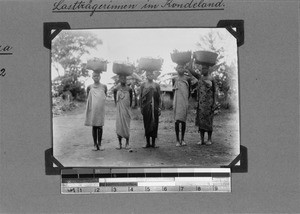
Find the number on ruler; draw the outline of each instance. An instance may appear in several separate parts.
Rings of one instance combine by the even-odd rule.
[[[116,187],[112,187],[112,192],[116,192],[117,191]]]
[[[100,187],[96,188],[95,187],[94,192],[100,192],[100,188],[98,188]]]
[[[79,188],[78,186],[77,191],[78,192],[82,192],[82,188]]]
[[[150,187],[147,187],[146,185],[145,190],[146,191],[150,191]]]
[[[67,192],[75,192],[75,188],[69,188],[68,187]]]
[[[128,187],[128,191],[131,192],[133,192],[133,187]]]
[[[167,187],[165,186],[163,187],[162,188],[163,191],[167,191]]]
[[[184,187],[183,186],[179,186],[179,191],[184,191]]]
[[[196,189],[197,191],[201,191],[201,187],[199,186],[197,186]]]

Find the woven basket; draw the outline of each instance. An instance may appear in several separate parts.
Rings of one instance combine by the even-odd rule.
[[[189,51],[185,52],[175,52],[171,53],[171,58],[173,62],[178,64],[180,65],[184,65],[190,61],[191,59],[191,52]]]
[[[195,53],[194,51],[193,57],[195,58],[195,62],[198,64],[206,65],[211,66],[212,66],[216,64],[216,60],[218,56],[218,54],[213,52],[207,51],[196,51]]]
[[[131,75],[134,71],[134,66],[131,64],[118,62],[114,62],[113,65],[112,70],[113,68],[113,73],[117,74],[118,75],[123,75],[127,76]]]
[[[162,64],[163,64],[163,60],[162,59],[150,58],[141,58],[139,61],[138,67],[140,70],[153,71],[157,71],[161,70]]]
[[[89,69],[95,71],[106,71],[107,69],[107,62],[103,60],[95,58],[87,61],[86,69]]]

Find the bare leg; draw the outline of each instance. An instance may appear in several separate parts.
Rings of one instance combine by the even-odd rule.
[[[95,149],[92,150],[96,151],[99,150],[99,147],[97,143],[97,127],[93,126],[92,129],[92,135],[94,143],[94,145]]]
[[[119,147],[115,148],[119,150],[122,149],[122,137],[118,135],[118,137]]]
[[[186,123],[185,122],[181,122],[181,128],[182,128],[181,132],[182,130],[181,135],[181,144],[182,146],[186,146],[186,144],[184,140],[184,138],[186,127]]]
[[[212,133],[212,131],[208,131],[208,140],[207,145],[211,145],[212,143],[211,139]]]
[[[150,136],[146,136],[146,145],[142,147],[145,148],[149,148],[150,146]]]
[[[126,142],[125,149],[130,149],[129,142],[129,138],[126,138]]]
[[[200,143],[199,141],[198,145],[204,144],[204,136],[205,132],[202,130],[200,130]]]
[[[176,145],[177,147],[180,146],[179,131],[179,121],[177,121],[175,122],[175,126],[176,140]]]
[[[102,138],[103,131],[102,126],[98,127],[97,127],[98,141],[99,148],[101,151],[104,150],[101,146]]]
[[[152,146],[153,148],[157,148],[159,147],[155,145],[155,140],[156,140],[153,136],[152,139]]]

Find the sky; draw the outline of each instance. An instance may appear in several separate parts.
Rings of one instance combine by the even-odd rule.
[[[112,71],[112,65],[114,61],[125,61],[129,59],[129,62],[135,63],[137,66],[137,60],[142,57],[160,57],[164,59],[161,73],[163,74],[176,71],[173,68],[177,65],[172,62],[170,55],[175,48],[179,51],[196,51],[201,49],[197,46],[197,42],[199,42],[201,37],[211,31],[214,32],[219,32],[224,40],[216,41],[216,45],[225,48],[225,59],[229,64],[233,61],[237,62],[237,47],[236,40],[225,28],[140,28],[138,29],[108,29],[86,30],[84,31],[91,31],[101,39],[103,43],[95,50],[91,50],[90,55],[86,56],[81,59],[85,62],[89,59],[96,57],[105,59],[109,62],[107,71],[102,73],[101,78],[101,82],[108,84],[114,81],[110,78],[115,75]],[[85,85],[93,84],[92,78],[85,78]],[[56,72],[52,72],[52,79],[56,77]],[[64,71],[60,71],[62,75]]]

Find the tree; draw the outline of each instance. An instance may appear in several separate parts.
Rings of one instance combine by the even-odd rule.
[[[223,39],[221,34],[219,32],[215,32],[211,30],[205,35],[201,37],[200,36],[200,41],[196,44],[199,48],[203,50],[210,51],[217,53],[218,55],[216,62],[216,65],[212,67],[214,68],[211,70],[218,71],[219,71],[221,67],[225,65],[226,63],[224,60],[224,47],[222,47],[222,43],[221,43]]]
[[[53,68],[54,67],[58,74],[57,78],[53,80],[53,90],[55,94],[59,96],[65,92],[71,92],[72,96],[76,99],[83,99],[85,93],[84,88],[84,83],[79,80],[79,77],[88,77],[88,71],[82,61],[82,56],[89,54],[91,49],[97,49],[98,46],[102,44],[102,40],[95,35],[90,32],[86,31],[63,31],[53,40],[52,47],[52,56],[51,54]],[[63,69],[65,74],[61,75],[59,69],[58,70],[59,64]]]
[[[223,45],[225,41],[220,33],[210,30],[206,35],[202,36],[197,44],[197,46],[204,50],[211,51],[217,53],[218,55],[216,62],[216,65],[213,66],[211,75],[213,76],[216,82],[218,91],[218,95],[217,100],[221,102],[221,106],[225,108],[230,108],[230,102],[231,104],[230,98],[237,97],[236,88],[232,87],[236,80],[237,82],[236,66],[233,62],[230,64],[224,60],[224,53],[225,51]]]

